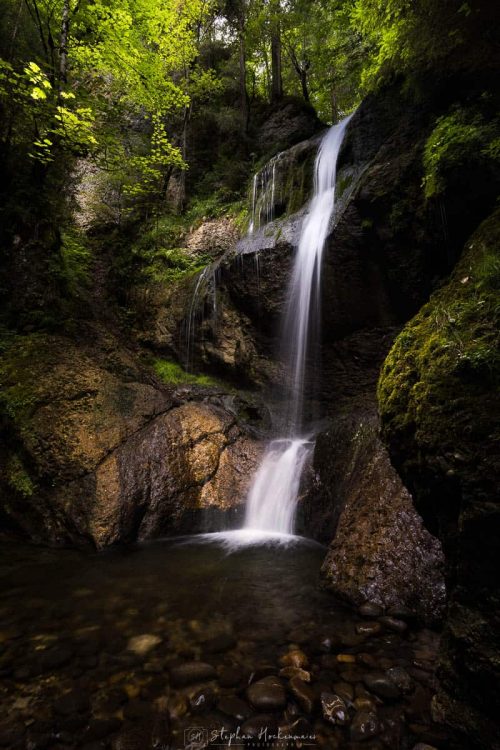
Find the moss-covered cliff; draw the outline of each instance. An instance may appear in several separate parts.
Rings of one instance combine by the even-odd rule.
[[[378,388],[378,395],[384,435],[394,462],[428,525],[443,540],[448,566],[448,582],[451,594],[441,670],[442,689],[436,701],[436,709],[442,710],[448,722],[467,735],[468,746],[495,747],[495,713],[500,697],[500,640],[494,629],[494,619],[500,602],[496,580],[498,540],[500,532],[500,508],[497,483],[500,467],[500,398],[499,394],[500,374],[500,213],[498,209],[483,223],[466,244],[463,254],[450,279],[406,326],[398,337],[383,367]]]

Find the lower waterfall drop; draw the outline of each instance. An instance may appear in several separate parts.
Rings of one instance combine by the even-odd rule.
[[[315,163],[314,192],[309,212],[304,219],[288,291],[283,330],[283,347],[288,405],[284,419],[289,436],[270,442],[254,478],[248,497],[243,531],[250,535],[291,535],[294,531],[294,523],[302,470],[311,449],[311,442],[301,435],[303,428],[303,407],[306,361],[311,335],[311,311],[319,308],[322,256],[335,206],[335,188],[338,158],[349,116],[331,128],[322,139]]]

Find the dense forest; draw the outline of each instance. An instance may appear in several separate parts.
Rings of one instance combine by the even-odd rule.
[[[0,719],[0,747],[28,750],[200,750],[205,747],[322,748],[336,750],[499,750],[500,652],[498,618],[500,303],[500,10],[495,0],[0,0],[0,582],[0,672],[5,713]]]
[[[25,244],[34,242],[44,248],[39,271],[51,274],[46,288],[21,311],[14,303],[15,319],[36,327],[62,323],[53,303],[82,295],[93,251],[88,235],[106,225],[128,234],[151,232],[149,248],[133,242],[114,263],[122,274],[139,273],[152,276],[193,270],[191,261],[175,250],[182,229],[203,217],[231,213],[244,225],[249,177],[281,143],[256,143],[258,126],[283,100],[313,107],[322,121],[330,124],[354,109],[363,97],[399,78],[406,96],[422,101],[443,91],[442,109],[427,140],[423,156],[423,179],[427,198],[434,199],[443,191],[447,175],[469,159],[477,169],[489,169],[499,158],[494,81],[496,52],[496,4],[372,2],[200,2],[105,3],[3,2],[1,48],[2,249],[4,269]],[[85,184],[85,215],[76,214],[77,192]],[[12,279],[2,284],[12,291]]]

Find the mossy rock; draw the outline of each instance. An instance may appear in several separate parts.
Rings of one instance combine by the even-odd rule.
[[[435,293],[430,300],[406,326],[396,340],[383,366],[378,386],[378,396],[384,434],[390,445],[395,445],[410,434],[421,450],[434,451],[450,463],[450,477],[456,461],[463,467],[464,459],[454,457],[461,443],[468,456],[472,445],[498,434],[491,408],[500,377],[500,252],[500,212],[496,212],[480,228],[467,245],[463,255],[448,284]]]
[[[500,685],[498,681],[499,643],[491,628],[500,608],[497,579],[500,524],[500,504],[498,500],[498,477],[500,473],[500,352],[500,210],[496,210],[479,228],[469,241],[451,278],[407,325],[396,340],[383,367],[377,388],[383,433],[393,461],[413,495],[417,507],[427,524],[441,539],[446,554],[449,609],[442,645],[439,692],[435,699],[435,708],[460,737],[460,747],[494,747],[497,728],[497,707],[500,701]]]

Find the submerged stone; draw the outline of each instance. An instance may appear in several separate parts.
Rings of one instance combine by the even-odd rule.
[[[286,694],[282,682],[277,678],[273,676],[268,676],[250,685],[247,691],[247,695],[250,702],[254,707],[260,710],[277,710],[286,707]]]
[[[215,679],[217,675],[215,668],[211,665],[200,661],[191,661],[171,668],[170,675],[172,683],[177,686],[182,686],[204,681]]]
[[[321,704],[323,716],[328,722],[342,726],[346,724],[348,720],[348,713],[345,701],[339,696],[335,694],[325,692],[321,694]]]

